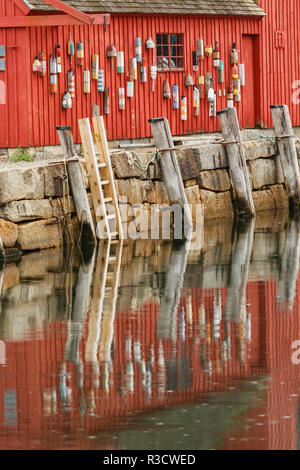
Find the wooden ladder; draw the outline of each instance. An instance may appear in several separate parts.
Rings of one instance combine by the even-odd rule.
[[[110,158],[104,123],[102,116],[93,117],[94,134],[99,156],[97,159],[89,119],[85,118],[79,120],[79,126],[85,159],[86,167],[89,179],[95,214],[96,224],[96,234],[99,239],[107,239],[111,240],[116,238],[123,239],[123,233],[122,222],[118,202],[118,198],[115,180]]]
[[[107,368],[111,360],[111,348],[113,339],[114,327],[114,322],[117,300],[122,258],[123,244],[122,240],[106,241],[99,246],[93,288],[88,330],[88,338],[86,344],[85,359],[95,365],[100,364]]]

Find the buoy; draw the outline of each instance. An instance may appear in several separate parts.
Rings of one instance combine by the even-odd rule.
[[[234,65],[238,64],[239,60],[239,56],[238,51],[236,47],[236,43],[233,43],[232,48],[230,55],[230,61],[231,65]]]
[[[204,39],[199,39],[198,38],[197,43],[198,59],[200,60],[204,60]]]
[[[39,58],[41,64],[40,75],[41,76],[45,76],[46,74],[46,54],[45,52],[41,52]]]
[[[57,72],[57,64],[56,59],[54,55],[55,54],[50,54],[49,59],[49,71],[50,75],[52,74],[56,74]]]
[[[234,79],[238,79],[239,77],[239,73],[238,66],[236,65],[234,65],[232,69],[232,78]]]
[[[233,107],[233,89],[230,85],[228,88],[227,86],[227,107]]]
[[[134,82],[132,80],[128,80],[130,81],[127,81],[127,97],[131,98],[132,97],[134,96]]]
[[[64,109],[68,109],[72,108],[72,99],[70,93],[67,91],[63,93],[62,100],[62,108]]]
[[[98,75],[97,88],[98,92],[104,92],[104,70],[102,69],[100,69]]]
[[[156,91],[155,90],[155,82],[157,75],[157,67],[153,65],[153,66],[150,67],[150,76],[152,80],[152,92]]]
[[[170,85],[169,84],[167,80],[165,80],[163,84],[163,98],[166,99],[170,99],[171,97]]]
[[[104,114],[109,114],[110,110],[109,101],[109,87],[105,87],[104,92],[103,106],[103,110]]]
[[[184,85],[188,87],[189,86],[193,86],[194,84],[192,76],[189,74],[188,73],[185,77],[184,84],[186,84]]]
[[[173,109],[179,109],[179,91],[178,84],[177,86],[176,84],[172,86],[172,93],[173,105]]]
[[[137,80],[137,63],[136,58],[131,58],[130,63],[130,74],[133,80]]]
[[[119,88],[118,91],[119,110],[125,110],[125,92],[124,88]]]
[[[115,46],[112,44],[111,43],[107,50],[107,57],[111,59],[111,68],[113,71],[113,58],[116,57],[117,53]]]
[[[146,42],[145,46],[147,50],[148,50],[152,49],[153,51],[153,66],[155,62],[155,43],[151,37],[149,37]]]
[[[72,58],[74,54],[74,44],[72,40],[71,39],[71,33],[69,33],[69,40],[67,44],[67,52],[70,58],[70,64],[72,64]]]
[[[239,72],[240,84],[241,86],[245,86],[245,69],[244,64],[239,64]]]
[[[220,55],[219,46],[217,41],[215,41],[213,53],[213,66],[216,68],[218,68],[220,63]]]
[[[146,64],[147,64],[146,58],[143,58],[141,67],[140,68],[140,82],[143,83],[147,82],[147,68]]]
[[[211,56],[213,52],[213,48],[212,45],[208,45],[206,46],[205,47],[205,54],[208,58],[209,57]]]
[[[67,71],[67,82],[68,90],[71,96],[71,98],[74,98],[75,96],[75,70],[71,69]]]
[[[214,91],[213,98],[210,102],[209,111],[209,117],[215,117],[216,115],[216,94]]]
[[[91,65],[92,75],[92,79],[94,80],[98,80],[99,66],[99,55],[97,54],[92,54]]]
[[[135,56],[138,63],[141,63],[142,61],[141,41],[141,40],[142,39],[138,37],[136,38],[135,39]]]
[[[56,74],[52,74],[51,76],[50,74],[50,93],[53,94],[57,93],[57,76]]]
[[[194,50],[192,54],[193,67],[193,71],[196,72],[199,70],[198,61],[198,51],[196,50]]]
[[[84,42],[82,41],[78,41],[76,45],[76,53],[77,65],[79,66],[83,66],[84,64]]]
[[[35,56],[35,58],[33,64],[33,72],[40,72],[41,70],[41,63],[39,59],[38,60],[38,56]]]
[[[202,75],[201,74],[198,78],[198,83],[199,95],[199,99],[202,99],[203,97],[203,88],[205,80],[204,81],[204,76]]]
[[[195,109],[195,115],[197,116],[199,114],[200,104],[200,95],[199,90],[196,85],[195,87],[194,85],[193,92],[193,106]]]
[[[236,102],[240,102],[241,100],[241,83],[239,78],[233,80],[233,92],[235,99]]]
[[[187,98],[184,96],[182,96],[181,99],[181,120],[183,121],[187,120]]]
[[[224,64],[223,60],[220,60],[220,62],[218,68],[218,82],[220,83],[224,83],[225,79],[224,74]]]
[[[213,102],[214,101],[214,97],[215,93],[214,89],[211,87],[208,91],[208,97],[207,97],[209,102]]]
[[[120,51],[118,51],[117,54],[117,73],[121,74],[124,73],[124,52]]]
[[[56,44],[55,49],[55,53],[57,69],[57,73],[61,73],[61,52],[60,45],[58,44]]]
[[[83,72],[83,92],[87,94],[90,93],[90,71],[87,67]]]

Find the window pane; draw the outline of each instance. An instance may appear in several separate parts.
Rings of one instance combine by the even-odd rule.
[[[182,46],[177,46],[177,56],[181,56],[182,58],[183,54],[183,50]]]
[[[170,37],[170,44],[175,44],[176,42],[176,35],[175,34],[171,34]]]
[[[161,46],[157,46],[157,56],[161,56],[162,54],[162,47]]]
[[[162,68],[163,61],[162,57],[158,57],[157,60],[157,66],[158,68]]]
[[[156,41],[158,45],[162,44],[162,35],[161,34],[157,34],[156,37]]]
[[[168,34],[162,34],[163,44],[168,44]]]
[[[178,67],[177,62],[177,58],[172,58],[171,61],[171,68],[176,68]]]
[[[177,34],[177,44],[182,44],[182,36],[184,35],[180,34]]]
[[[163,56],[168,57],[169,53],[169,47],[167,46],[163,46]]]
[[[183,58],[177,58],[177,68],[183,68]]]

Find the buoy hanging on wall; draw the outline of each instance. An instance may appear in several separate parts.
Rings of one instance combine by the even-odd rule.
[[[169,84],[167,80],[165,80],[163,84],[163,98],[166,99],[170,99],[171,97],[170,85]]]
[[[198,61],[198,51],[196,50],[194,50],[192,54],[193,67],[193,71],[196,72],[199,70]]]
[[[241,86],[245,86],[245,69],[244,64],[239,64],[239,72],[240,84]]]
[[[197,48],[198,56],[198,60],[204,60],[204,39],[198,39],[197,42]]]
[[[201,74],[198,78],[198,83],[199,95],[199,99],[202,99],[203,97],[203,87],[205,80],[204,81],[204,76],[202,75]]]
[[[78,41],[76,45],[76,57],[77,65],[79,66],[83,66],[84,64],[84,42],[82,41]]]
[[[97,54],[92,54],[92,58],[91,63],[92,67],[92,79],[94,80],[98,80],[99,66],[99,55]]]
[[[192,86],[194,85],[193,78],[190,74],[187,74],[185,77],[184,83],[186,87],[187,86],[188,88],[188,86]]]
[[[174,109],[179,109],[179,89],[177,84],[173,85],[172,90],[173,108]]]
[[[218,68],[220,63],[220,53],[219,46],[217,41],[215,41],[213,53],[213,66],[216,68]]]
[[[41,63],[39,59],[38,60],[38,56],[35,56],[35,58],[33,64],[33,72],[40,72],[41,70]]]
[[[104,70],[102,69],[100,69],[98,75],[97,88],[98,92],[104,92]]]
[[[57,73],[61,73],[61,52],[60,45],[58,44],[56,44],[55,49],[55,54],[57,70]]]
[[[130,63],[130,74],[133,80],[137,80],[137,63],[136,58],[131,58]]]
[[[208,72],[207,74],[206,72],[205,78],[206,94],[207,97],[208,93],[208,92],[211,86],[212,74]]]
[[[135,57],[138,63],[141,63],[142,61],[141,41],[141,40],[142,39],[138,37],[136,38],[135,39]]]
[[[112,71],[114,67],[113,64],[113,58],[116,57],[117,53],[115,46],[112,44],[108,47],[107,52],[107,57],[111,59],[111,67]]]
[[[182,96],[181,99],[181,120],[183,121],[187,120],[187,98],[184,96]]]
[[[239,60],[239,56],[238,51],[236,45],[236,43],[233,43],[232,48],[230,55],[230,61],[231,65],[235,65],[238,64]]]
[[[241,100],[241,91],[240,78],[239,80],[238,78],[233,81],[233,87],[235,100],[236,102],[240,102]]]
[[[211,84],[209,90],[208,89],[208,94],[207,98],[209,102],[213,102],[214,100],[215,92],[213,88],[213,83],[211,79]]]
[[[233,107],[233,90],[232,86],[228,86],[230,87],[227,87],[227,107]]]
[[[155,63],[155,43],[151,37],[149,37],[146,42],[145,46],[147,50],[148,50],[152,49],[153,51],[153,66]]]
[[[239,77],[239,72],[237,64],[236,66],[235,64],[232,68],[232,78],[234,79],[238,79]]]
[[[132,98],[134,95],[134,82],[132,80],[128,80],[130,81],[127,81],[127,97]]]
[[[46,54],[45,52],[41,52],[39,58],[41,64],[40,75],[41,76],[45,76],[46,74],[46,67],[47,69],[46,62]]]
[[[70,93],[67,91],[63,93],[62,100],[62,108],[65,109],[71,109],[72,107],[72,99]]]
[[[200,103],[200,97],[199,90],[196,85],[195,87],[194,85],[193,92],[193,106],[195,109],[195,116],[197,116],[199,115]]]
[[[67,52],[70,58],[70,64],[72,64],[72,58],[74,54],[74,44],[71,38],[71,33],[69,33],[69,40],[67,44]]]
[[[53,94],[57,93],[57,76],[56,74],[52,74],[51,76],[50,74],[50,93]]]
[[[147,82],[147,68],[146,64],[147,64],[146,58],[143,58],[142,60],[142,64],[140,68],[140,82],[143,83]]]
[[[103,106],[103,110],[104,114],[109,114],[110,110],[109,99],[109,87],[105,87],[104,92]]]
[[[152,92],[156,91],[155,90],[155,81],[157,77],[157,67],[155,66],[151,66],[150,69],[150,76],[152,80]]]
[[[118,91],[119,110],[125,110],[125,92],[124,88],[119,88]]]
[[[220,62],[218,68],[218,82],[220,83],[224,83],[225,79],[224,74],[224,64],[223,60],[220,60]]]
[[[124,73],[124,52],[120,51],[118,51],[117,54],[117,73],[121,74]]]
[[[87,67],[83,72],[83,92],[87,94],[90,93],[90,71]]]
[[[75,70],[71,69],[67,71],[67,82],[68,90],[71,96],[71,98],[74,98],[75,96]]]
[[[210,102],[209,107],[209,117],[215,117],[216,115],[216,94],[214,91],[214,94],[213,98]]]
[[[208,58],[209,57],[211,56],[213,52],[213,48],[212,45],[206,45],[205,48],[205,54]]]
[[[50,75],[52,74],[56,74],[57,72],[57,64],[56,59],[54,55],[55,54],[50,54],[49,59],[49,71]]]

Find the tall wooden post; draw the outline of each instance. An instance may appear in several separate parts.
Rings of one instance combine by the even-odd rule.
[[[85,187],[80,162],[76,153],[71,130],[71,127],[57,127],[57,131],[64,155],[66,159],[68,176],[70,183],[73,198],[79,223],[82,224],[82,240],[88,243],[96,244],[96,238],[93,220]]]
[[[171,204],[179,204],[184,212],[188,230],[191,231],[193,226],[192,217],[190,212],[180,169],[178,163],[168,120],[165,118],[157,118],[149,120],[155,144],[158,150],[161,151],[162,155],[160,162],[163,178],[169,198]]]
[[[285,184],[291,206],[299,208],[300,206],[300,175],[292,124],[288,107],[287,105],[275,105],[270,107],[273,120],[276,137],[278,144],[280,159],[284,177]]]
[[[244,214],[252,217],[255,215],[255,211],[252,193],[250,178],[245,155],[242,143],[240,130],[237,115],[235,108],[227,108],[217,113],[220,121],[223,136],[226,147],[226,151],[229,163],[231,180],[237,196],[237,201],[236,201],[238,212],[242,215]]]

